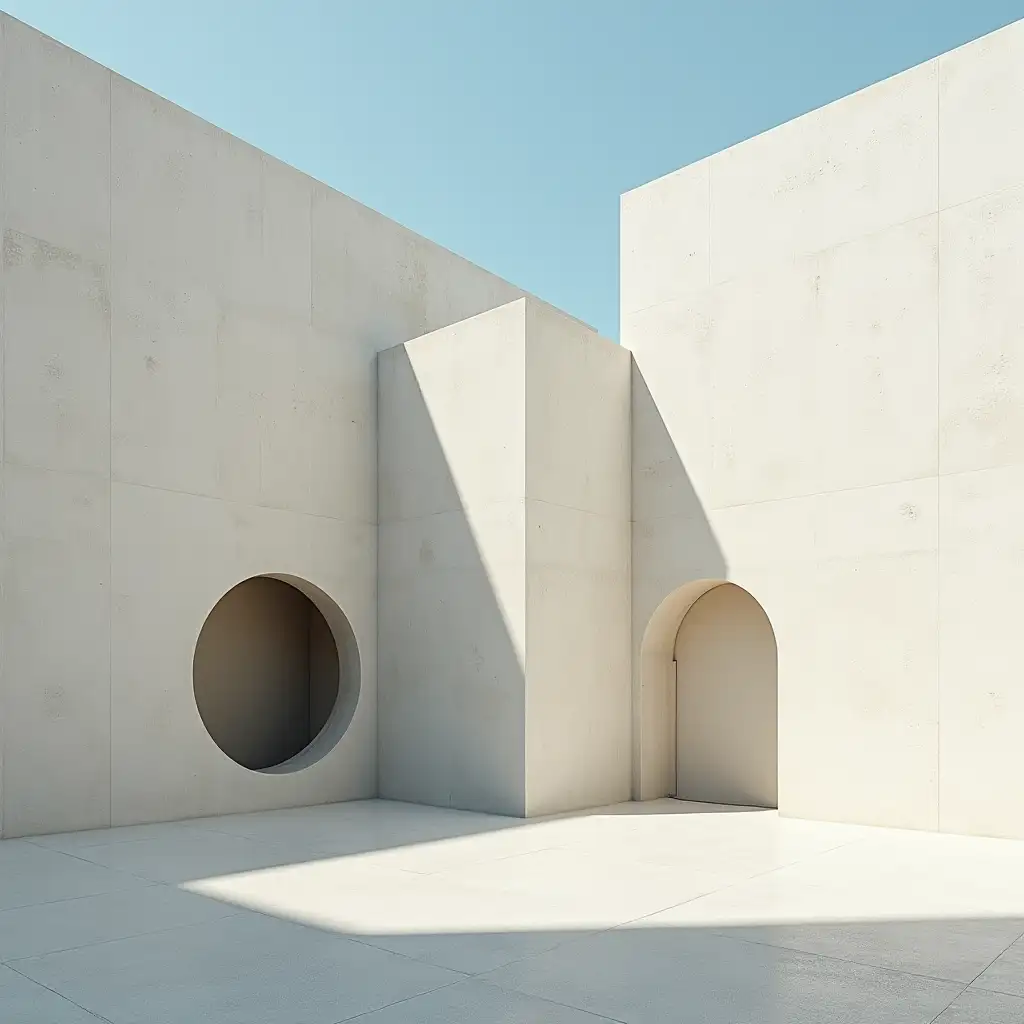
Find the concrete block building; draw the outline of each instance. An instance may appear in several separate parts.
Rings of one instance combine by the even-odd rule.
[[[0,517],[0,820],[4,837],[377,797],[526,817],[658,796],[778,808],[785,815],[1024,838],[1024,685],[1018,623],[1024,603],[1024,21],[626,194],[622,199],[621,344],[4,15],[0,15],[2,310]]]

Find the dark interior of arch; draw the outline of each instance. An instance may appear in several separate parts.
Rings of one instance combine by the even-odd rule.
[[[263,770],[280,765],[305,749],[324,727],[337,701],[340,683],[339,653],[331,629],[313,602],[293,586],[272,578],[258,577],[243,582],[227,593],[212,610],[202,629],[195,652],[193,678],[197,707],[208,732],[225,754],[248,769]]]

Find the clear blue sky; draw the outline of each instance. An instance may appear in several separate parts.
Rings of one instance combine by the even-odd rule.
[[[3,9],[213,122],[617,337],[618,194],[1024,16],[1024,0],[229,0],[0,0]]]

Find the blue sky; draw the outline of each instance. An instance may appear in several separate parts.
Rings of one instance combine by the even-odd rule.
[[[591,323],[613,338],[618,334],[618,194],[1024,16],[1023,0],[496,0],[0,0],[1,8],[258,146]]]

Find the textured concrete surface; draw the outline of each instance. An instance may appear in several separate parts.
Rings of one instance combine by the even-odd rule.
[[[25,26],[0,14],[3,106],[0,211],[2,235],[2,558],[2,834],[10,836],[371,796],[376,794],[376,352],[520,296],[521,291]],[[303,772],[274,776],[249,773],[220,752],[202,727],[190,686],[193,648],[208,612],[237,582],[261,573],[299,579],[352,626],[361,665],[360,701],[345,737]]]
[[[783,815],[1024,838],[1024,703],[1017,638],[1024,583],[1024,21],[628,193],[622,200],[622,348],[508,284],[2,14],[0,18],[0,325],[0,835],[11,837],[386,796],[522,816],[671,794],[689,777],[717,786],[745,761],[712,734],[759,755],[760,800],[771,801],[771,709],[777,705],[777,798]],[[343,643],[352,701],[285,770],[252,773],[230,759],[205,730],[193,693],[193,657],[202,626],[222,595],[250,576],[274,576],[304,591]],[[766,661],[746,722],[727,714],[754,682],[738,656],[758,645],[744,629],[764,612],[778,645],[775,675]],[[744,588],[758,609],[722,611],[725,582]]]
[[[472,810],[531,815],[598,805],[628,798],[630,781],[629,564],[629,354],[585,326],[536,300],[525,298],[380,354],[380,496],[379,599],[380,795]]]
[[[744,587],[764,608],[778,639],[779,806],[788,815],[1024,838],[1022,700],[1014,609],[1024,601],[1021,559],[1024,506],[1021,401],[1024,360],[1024,21],[628,193],[622,199],[622,342],[634,355],[632,458],[633,503],[634,794],[649,797],[673,792],[671,641],[695,594],[724,579]]]
[[[28,1024],[142,1024],[211,1020],[224,1024],[334,1024],[355,1018],[375,1024],[493,1024],[700,1021],[706,1024],[1017,1024],[1024,1019],[1024,850],[1021,843],[780,819],[775,812],[660,801],[530,822],[426,807],[373,801],[5,842],[0,847],[0,1019]]]

